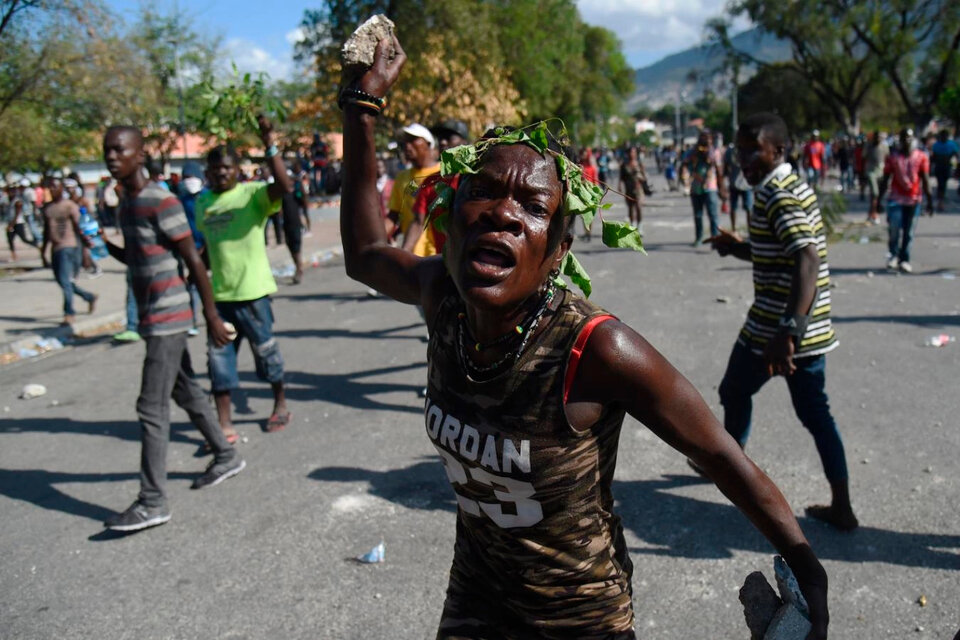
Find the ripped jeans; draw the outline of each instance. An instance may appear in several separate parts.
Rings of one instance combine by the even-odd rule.
[[[277,342],[272,333],[273,318],[270,298],[266,296],[256,300],[240,302],[216,302],[216,308],[223,321],[232,323],[238,334],[234,341],[221,347],[216,347],[212,342],[208,342],[208,364],[213,393],[229,391],[240,386],[237,368],[237,352],[244,338],[250,341],[257,375],[260,379],[272,384],[282,382],[284,372],[283,368],[284,364]]]

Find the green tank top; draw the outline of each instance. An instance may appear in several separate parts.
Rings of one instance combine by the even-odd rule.
[[[606,312],[563,289],[542,321],[545,326],[511,368],[490,381],[472,381],[459,361],[457,322],[462,303],[456,293],[445,298],[438,309],[428,351],[428,394],[425,407],[426,432],[439,452],[458,502],[457,537],[440,637],[450,620],[474,620],[508,638],[632,637],[633,625],[630,579],[632,570],[619,519],[613,512],[612,483],[624,410],[607,410],[593,428],[580,432],[569,424],[563,407],[564,379],[571,348],[588,319]]]

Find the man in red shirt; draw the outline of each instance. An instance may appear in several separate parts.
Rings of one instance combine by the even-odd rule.
[[[820,139],[820,130],[814,129],[808,142],[804,145],[803,152],[803,165],[807,172],[807,182],[813,189],[817,189],[820,182],[824,177],[825,161],[825,145]]]
[[[888,269],[898,269],[905,273],[912,273],[910,261],[910,247],[923,196],[926,196],[928,213],[933,214],[933,201],[929,184],[929,157],[916,146],[912,130],[905,129],[900,132],[898,148],[892,151],[886,160],[879,190],[879,201],[883,198],[889,183],[890,189],[887,210],[889,237]]]

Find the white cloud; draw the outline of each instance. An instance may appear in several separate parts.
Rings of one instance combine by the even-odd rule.
[[[305,39],[305,35],[304,31],[302,27],[298,27],[290,31],[285,34],[285,40],[291,47],[295,45]]]
[[[273,79],[287,79],[292,75],[294,67],[289,48],[285,48],[282,54],[272,53],[250,41],[242,38],[231,38],[224,44],[225,58],[233,61],[241,72],[266,72]]]
[[[707,20],[722,14],[727,0],[677,0],[670,2],[659,0],[578,0],[578,9],[586,22],[608,28],[618,36],[622,43],[624,52],[631,64],[650,64],[665,55],[702,44],[704,40],[704,26]],[[747,25],[742,22],[736,26],[743,28]]]

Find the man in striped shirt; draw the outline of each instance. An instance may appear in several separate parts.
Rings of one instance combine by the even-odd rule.
[[[203,391],[195,380],[187,344],[187,332],[192,326],[190,297],[179,268],[183,259],[201,295],[211,341],[221,345],[229,343],[230,335],[216,311],[211,283],[197,251],[186,215],[178,198],[143,175],[144,154],[142,134],[139,129],[127,125],[108,128],[103,141],[104,160],[112,176],[123,185],[124,193],[118,220],[125,240],[122,248],[106,240],[110,255],[127,265],[139,316],[139,333],[147,343],[140,392],[136,405],[141,427],[141,487],[138,497],[128,509],[106,520],[105,526],[113,531],[130,532],[164,524],[171,516],[166,497],[166,460],[170,431],[169,402],[171,398],[185,411],[209,444],[215,456],[204,473],[194,480],[191,488],[198,489],[215,485],[239,473],[246,463],[222,434]]]
[[[743,241],[737,234],[723,231],[710,240],[722,257],[729,254],[752,262],[755,299],[735,345],[719,391],[724,410],[724,424],[729,433],[744,447],[750,431],[753,395],[773,376],[785,376],[797,416],[813,437],[832,491],[832,505],[807,507],[806,513],[845,531],[858,527],[849,498],[848,475],[842,440],[830,411],[825,388],[825,354],[838,345],[830,320],[829,272],[823,226],[815,192],[784,162],[784,149],[789,138],[785,123],[779,116],[761,112],[742,121],[735,141],[744,177],[755,190],[755,205],[749,217],[749,242]]]

